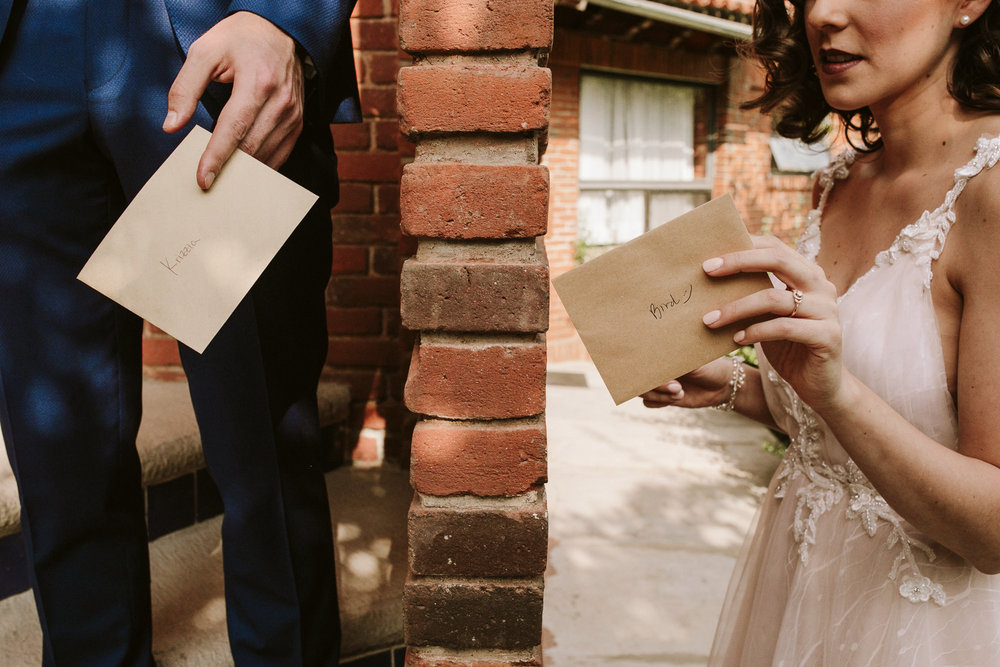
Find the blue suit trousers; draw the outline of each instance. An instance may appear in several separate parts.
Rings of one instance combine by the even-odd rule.
[[[22,525],[44,642],[44,662],[49,665],[152,665],[149,567],[140,466],[135,447],[141,407],[141,320],[75,279],[77,274],[124,207],[183,136],[162,133],[167,91],[183,60],[163,0],[15,0],[0,49],[0,424],[22,498]],[[224,499],[223,542],[228,628],[236,665],[335,665],[340,642],[332,534],[322,465],[315,391],[327,348],[324,295],[330,265],[329,200],[319,201],[204,354],[181,350],[210,471]],[[312,149],[299,145],[282,171],[309,186]],[[193,122],[212,128],[210,105],[200,107]]]

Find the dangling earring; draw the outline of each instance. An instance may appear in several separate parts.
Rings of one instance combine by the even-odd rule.
[[[960,25],[964,27],[969,25],[971,22],[971,17],[968,15],[962,15],[959,20]]]

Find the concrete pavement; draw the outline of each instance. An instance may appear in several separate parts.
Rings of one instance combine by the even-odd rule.
[[[738,416],[711,410],[645,409],[637,399],[616,408],[592,364],[576,362],[550,365],[547,408],[549,481],[547,490],[550,525],[550,547],[544,606],[544,654],[546,667],[631,667],[704,665],[733,563],[761,496],[778,460],[760,448],[769,431]],[[402,502],[392,510],[402,524],[410,497],[403,480],[399,491],[391,494]],[[4,631],[0,613],[0,634],[15,644],[25,644]],[[30,665],[38,660],[32,657],[3,663]],[[406,570],[395,567],[398,577]],[[29,594],[22,595],[30,608]]]
[[[546,577],[544,617],[544,655],[546,667],[629,667],[705,665],[728,580],[743,539],[778,459],[761,449],[770,432],[740,416],[712,410],[645,409],[637,398],[616,408],[592,364],[573,362],[550,365],[547,410],[549,483],[547,487],[550,528],[549,568]]]

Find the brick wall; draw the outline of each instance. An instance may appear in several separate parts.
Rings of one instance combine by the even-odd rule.
[[[762,89],[761,72],[749,63],[733,57],[724,103],[720,105],[720,144],[717,152],[713,194],[732,193],[737,207],[752,233],[772,233],[790,243],[795,241],[811,204],[812,180],[808,174],[772,174],[770,149],[768,143],[771,136],[771,120],[756,110],[740,110],[739,104],[758,95]]]
[[[546,229],[549,188],[548,171],[538,163],[549,119],[551,74],[541,65],[552,41],[552,0],[401,0],[399,30],[401,47],[414,56],[414,63],[399,72],[398,97],[402,128],[416,145],[415,160],[404,168],[400,187],[403,232],[418,238],[417,255],[404,263],[401,279],[402,325],[418,332],[405,390],[406,406],[423,417],[413,432],[411,478],[416,493],[409,514],[410,570],[404,596],[407,665],[430,667],[541,665],[542,577],[547,545],[545,434],[544,420],[548,270],[544,249],[536,240]]]
[[[579,101],[580,71],[578,65],[552,63],[553,83],[552,115],[548,147],[544,160],[549,169],[551,177],[551,196],[548,234],[544,237],[553,278],[571,269],[576,265],[577,217],[577,200],[579,196]],[[553,289],[548,338],[549,359],[554,362],[585,357],[586,353],[581,342],[557,293]]]
[[[402,393],[412,336],[399,325],[399,277],[402,260],[415,252],[415,240],[400,233],[399,184],[403,164],[411,160],[415,147],[400,134],[395,98],[396,79],[400,66],[410,63],[409,56],[399,50],[396,26],[399,9],[399,0],[358,0],[352,20],[352,32],[364,121],[359,124],[331,125],[338,156],[338,172],[341,183],[341,201],[332,211],[334,260],[328,294],[328,324],[330,339],[325,378],[350,385],[352,402],[348,439],[349,456],[356,462],[374,463],[383,460],[405,463],[413,420],[403,404]]]

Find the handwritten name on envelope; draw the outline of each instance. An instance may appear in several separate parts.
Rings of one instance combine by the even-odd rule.
[[[725,195],[701,206],[554,279],[553,284],[616,404],[623,402],[702,365],[739,347],[732,340],[740,324],[713,331],[703,324],[702,315],[729,302],[772,285],[766,274],[743,274],[721,278],[707,277],[700,264],[707,259],[753,246],[748,234],[730,196]]]
[[[206,129],[195,127],[148,181],[108,233],[77,278],[201,353],[220,329],[318,197],[242,151],[235,152],[206,193],[195,182],[195,169],[211,135]]]

